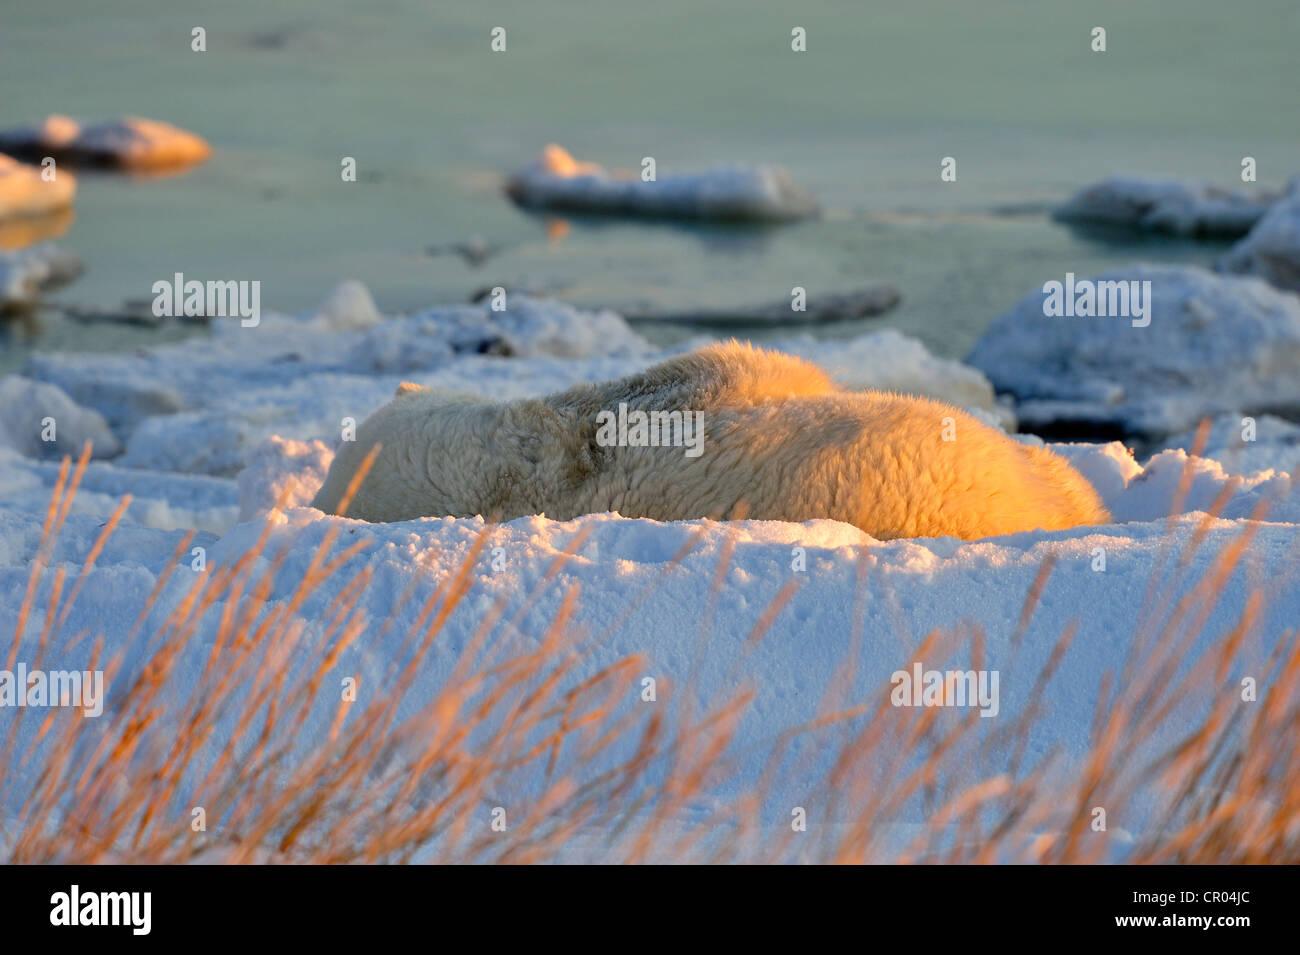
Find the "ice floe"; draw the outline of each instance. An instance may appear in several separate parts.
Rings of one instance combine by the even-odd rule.
[[[1226,190],[1204,183],[1166,181],[1127,176],[1117,176],[1085,188],[1053,211],[1053,217],[1060,221],[1078,224],[1121,228],[1184,237],[1234,237],[1245,235],[1278,197],[1271,194],[1256,196]]]
[[[697,173],[663,173],[651,181],[614,176],[597,164],[577,161],[558,145],[547,145],[541,158],[508,179],[506,193],[522,207],[563,212],[677,219],[735,221],[780,221],[804,218],[816,214],[818,207],[813,197],[794,183],[787,171],[777,166],[736,164],[712,167]]]
[[[211,155],[211,146],[199,136],[165,122],[130,116],[115,120],[92,124],[84,124],[65,116],[54,114],[35,124],[0,131],[0,151],[37,162],[48,155],[60,162],[111,167],[139,171],[170,169],[202,162]]]
[[[43,175],[44,170],[40,167],[18,162],[0,153],[0,220],[46,216],[71,207],[76,193],[77,181],[71,173],[54,168],[51,175]]]
[[[1194,267],[1140,265],[1104,274],[1092,282],[1150,282],[1150,310],[1145,327],[1129,316],[1048,317],[1046,290],[1035,290],[989,325],[966,360],[986,374],[998,390],[1015,396],[1017,416],[1026,430],[1163,437],[1195,426],[1201,418],[1231,411],[1254,414],[1272,412],[1293,416],[1300,412],[1300,299],[1252,278],[1225,277]]]

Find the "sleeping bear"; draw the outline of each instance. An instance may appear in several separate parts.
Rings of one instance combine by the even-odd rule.
[[[730,341],[689,352],[614,382],[585,384],[545,397],[503,403],[404,383],[393,400],[369,417],[336,456],[312,506],[334,514],[358,467],[377,443],[381,449],[346,510],[349,517],[388,523],[428,516],[482,517],[498,521],[537,514],[561,521],[597,511],[665,521],[741,518],[798,522],[828,518],[853,524],[877,539],[944,536],[972,539],[1034,529],[1050,530],[1106,523],[1110,519],[1093,487],[1063,459],[1048,450],[1018,443],[953,406],[922,397],[840,389],[817,366],[784,354]]]

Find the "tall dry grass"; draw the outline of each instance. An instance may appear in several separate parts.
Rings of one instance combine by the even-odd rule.
[[[268,551],[270,528],[235,564],[200,575],[156,620],[167,580],[162,574],[126,641],[93,639],[88,657],[107,672],[111,709],[96,721],[62,709],[9,711],[0,744],[0,853],[8,862],[650,862],[1030,862],[1247,863],[1300,861],[1300,643],[1293,628],[1261,660],[1246,653],[1279,580],[1256,577],[1239,621],[1190,657],[1232,575],[1257,573],[1247,561],[1257,524],[1249,523],[1196,580],[1188,577],[1213,517],[1207,517],[1181,551],[1169,533],[1125,658],[1103,687],[1082,761],[1026,754],[1029,730],[1051,710],[1043,694],[1074,640],[1075,624],[1064,626],[1022,714],[987,731],[975,713],[891,708],[887,684],[868,700],[853,697],[863,632],[858,622],[836,679],[825,690],[816,719],[772,739],[763,774],[737,798],[713,798],[741,769],[736,727],[754,698],[741,679],[745,661],[795,593],[789,583],[759,616],[734,667],[735,693],[703,706],[688,692],[650,707],[634,705],[643,661],[627,656],[579,680],[578,667],[605,636],[644,614],[657,583],[640,592],[603,634],[574,627],[578,593],[569,590],[545,632],[526,644],[505,639],[582,544],[579,534],[510,618],[502,601],[485,614],[433,698],[413,698],[423,661],[472,587],[490,527],[460,564],[417,608],[379,693],[345,705],[330,675],[348,646],[384,637],[415,599],[415,579],[383,622],[367,619],[362,608],[371,570],[346,571],[369,542],[340,543],[341,522],[332,524],[287,599],[270,600],[287,555]],[[11,670],[22,647],[40,668],[129,500],[114,511],[69,589],[63,566],[48,574],[51,554],[89,459],[65,460],[52,496],[8,659]],[[929,633],[906,660],[985,659],[984,635],[973,627]],[[772,808],[773,783],[802,779],[809,829],[794,831],[787,807]],[[1027,595],[1011,647],[1021,647],[1054,569],[1048,560]],[[1131,840],[1091,829],[1096,805],[1106,806],[1112,825],[1142,805],[1143,825]],[[734,552],[723,546],[699,640],[703,644]],[[1259,684],[1259,702],[1242,703],[1237,680],[1246,659]],[[45,620],[33,645],[25,631],[47,577]],[[198,674],[183,662],[201,631],[212,636]],[[858,566],[854,620],[861,622],[868,563],[864,552]],[[313,595],[328,596],[325,612],[309,626],[300,612]],[[311,717],[323,704],[336,707],[327,732]],[[1171,726],[1183,726],[1175,746],[1152,751]],[[497,804],[508,809],[505,832],[488,824]],[[146,649],[128,669],[124,650],[139,638]],[[669,561],[665,576],[691,551],[699,535]],[[206,812],[206,830],[191,825],[194,805]]]

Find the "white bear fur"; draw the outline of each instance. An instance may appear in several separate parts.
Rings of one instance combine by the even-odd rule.
[[[1045,449],[1022,445],[953,406],[925,398],[837,388],[817,366],[790,356],[733,342],[699,349],[614,382],[581,385],[544,398],[502,403],[403,384],[396,398],[369,417],[337,455],[312,506],[333,514],[359,465],[376,442],[382,448],[346,512],[352,517],[383,522],[447,515],[505,520],[539,513],[560,521],[596,511],[667,521],[697,519],[840,520],[881,539],[948,535],[970,539],[1034,529],[1052,530],[1110,521],[1094,488],[1062,458]],[[688,458],[681,447],[602,447],[595,441],[600,410],[617,411],[620,402],[643,411],[703,411],[705,431],[702,455]],[[955,440],[943,441],[945,418],[955,422]]]

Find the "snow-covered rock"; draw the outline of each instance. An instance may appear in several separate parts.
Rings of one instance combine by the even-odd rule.
[[[1053,211],[1054,218],[1066,222],[1127,228],[1139,231],[1162,233],[1183,237],[1236,237],[1247,233],[1277,197],[1272,195],[1257,197],[1232,192],[1203,183],[1153,180],[1139,177],[1117,176],[1085,188]]]
[[[82,271],[82,262],[76,255],[64,251],[49,242],[14,251],[0,251],[0,312],[31,307],[43,292],[73,281]]]
[[[92,442],[92,458],[114,457],[122,452],[122,445],[100,413],[92,408],[82,407],[57,386],[11,375],[0,378],[0,447],[7,447],[32,458],[54,458],[67,454],[77,457],[86,441]]]
[[[1243,240],[1232,248],[1219,264],[1220,268],[1230,272],[1247,273],[1260,276],[1279,288],[1300,292],[1300,183],[1296,183],[1286,197],[1275,204]]]
[[[72,206],[76,190],[76,179],[71,173],[55,169],[54,177],[50,180],[43,177],[41,168],[18,162],[0,153],[0,220],[47,215]]]
[[[1129,317],[1050,317],[1044,313],[1048,291],[1036,290],[994,321],[977,342],[967,362],[985,373],[998,391],[1014,394],[1022,427],[1032,430],[1119,433],[1159,438],[1194,426],[1201,418],[1234,410],[1300,415],[1300,298],[1275,290],[1259,279],[1223,277],[1198,268],[1142,265],[1105,274],[1092,281],[1151,282],[1149,325],[1137,327]]]
[[[690,174],[659,174],[654,181],[613,176],[597,164],[578,161],[556,144],[547,145],[541,158],[507,180],[507,194],[523,207],[580,213],[704,220],[773,221],[792,220],[814,215],[818,209],[815,199],[795,184],[784,168],[765,165],[725,165]]]
[[[0,151],[39,162],[44,156],[52,156],[62,162],[105,166],[133,170],[163,169],[191,165],[207,159],[211,153],[211,146],[199,136],[165,122],[130,116],[101,123],[84,125],[69,117],[53,114],[37,124],[0,131]]]

